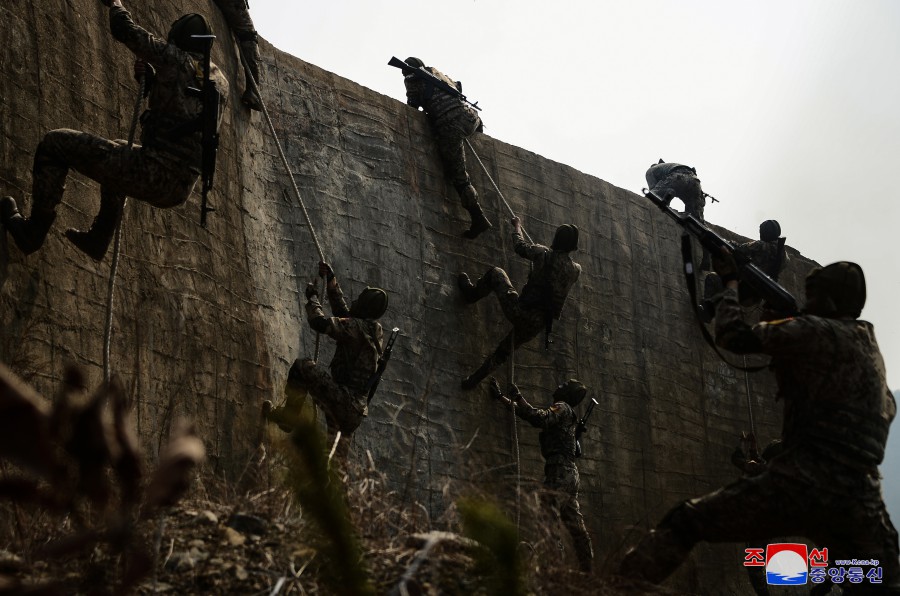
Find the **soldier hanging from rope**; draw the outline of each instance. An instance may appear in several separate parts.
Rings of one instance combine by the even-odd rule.
[[[342,460],[346,458],[350,436],[368,414],[368,393],[375,376],[384,343],[382,326],[377,321],[387,310],[388,297],[383,289],[367,287],[348,308],[333,270],[327,263],[320,262],[318,274],[327,280],[326,290],[333,317],[326,317],[318,298],[316,284],[310,283],[305,290],[307,319],[312,329],[335,340],[337,345],[330,366],[330,374],[311,359],[297,359],[290,370],[286,388],[286,403],[273,411],[269,402],[265,405],[266,417],[286,432],[291,432],[300,422],[301,411],[307,395],[311,395],[314,401],[324,412],[328,429],[333,439],[338,431],[342,434],[337,456]]]
[[[492,226],[484,214],[478,200],[478,194],[471,182],[466,168],[464,142],[466,138],[483,129],[483,124],[475,108],[461,96],[461,83],[454,81],[433,67],[426,67],[420,58],[410,57],[404,61],[410,68],[403,69],[408,105],[425,110],[437,138],[438,148],[447,172],[462,201],[463,207],[469,212],[471,219],[470,227],[463,235],[472,240]],[[435,84],[429,76],[419,75],[422,70],[460,92],[454,94]]]
[[[242,103],[251,110],[262,111],[261,99],[250,82],[251,77],[259,86],[260,82],[260,56],[258,44],[258,36],[249,13],[249,0],[213,0],[222,12],[239,45],[242,62],[245,74],[245,90],[242,96]]]
[[[571,379],[557,388],[553,395],[553,404],[545,408],[535,408],[527,402],[514,384],[510,386],[509,396],[504,396],[496,379],[491,378],[491,394],[506,405],[514,404],[516,414],[536,428],[541,428],[539,438],[541,453],[545,461],[543,484],[549,490],[542,498],[542,502],[552,513],[554,517],[562,521],[572,537],[581,571],[591,573],[593,554],[591,538],[586,528],[577,498],[580,482],[578,469],[575,463],[576,456],[576,428],[579,422],[575,409],[586,396],[587,387],[575,379]]]
[[[120,0],[100,0],[110,8],[110,27],[113,37],[136,54],[135,75],[147,79],[149,109],[142,116],[141,144],[129,147],[125,140],[110,140],[81,131],[62,129],[50,131],[38,145],[34,159],[31,215],[25,219],[12,196],[0,198],[0,219],[23,253],[31,254],[41,247],[56,216],[56,206],[61,202],[68,170],[72,168],[101,184],[100,210],[89,231],[67,230],[66,237],[94,260],[103,260],[119,220],[126,195],[160,208],[176,207],[187,200],[201,172],[203,151],[202,134],[203,100],[196,91],[204,85],[202,62],[210,43],[210,29],[205,18],[198,14],[186,14],[174,22],[165,41],[136,25]],[[215,65],[211,65],[209,76],[223,105],[227,96],[228,82]]]
[[[568,223],[558,227],[551,247],[526,242],[522,235],[521,221],[516,216],[512,220],[514,248],[517,254],[533,263],[533,267],[521,295],[516,292],[506,272],[498,267],[490,268],[474,285],[466,273],[458,274],[458,284],[465,302],[472,304],[485,297],[493,291],[497,296],[505,316],[513,325],[513,329],[500,343],[492,355],[488,357],[480,367],[462,382],[462,389],[472,389],[491,372],[506,361],[512,351],[537,336],[541,330],[547,331],[547,344],[553,321],[559,319],[567,296],[580,275],[581,267],[572,260],[570,253],[577,249],[578,239],[578,228]]]

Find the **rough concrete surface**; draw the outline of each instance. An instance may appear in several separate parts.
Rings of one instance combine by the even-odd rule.
[[[401,103],[278,51],[263,41],[263,95],[324,250],[349,296],[370,285],[387,288],[391,298],[383,325],[403,330],[368,418],[356,434],[352,457],[362,458],[366,450],[394,484],[437,516],[450,505],[448,482],[471,479],[490,492],[509,497],[519,476],[526,495],[534,492],[543,473],[536,431],[517,424],[483,390],[461,393],[458,381],[479,364],[509,328],[494,298],[466,307],[457,296],[454,279],[460,270],[476,275],[495,263],[521,288],[529,267],[513,253],[507,213],[474,159],[469,168],[494,228],[473,242],[459,237],[468,221],[443,173],[425,116]],[[516,354],[516,382],[531,402],[542,403],[558,383],[574,375],[586,383],[599,401],[584,448],[581,503],[603,568],[610,569],[639,534],[678,501],[702,493],[737,477],[728,460],[741,430],[748,429],[748,394],[761,442],[777,436],[779,420],[769,373],[746,376],[722,363],[703,341],[691,313],[680,269],[679,229],[640,196],[482,134],[472,139],[475,149],[534,239],[548,244],[557,225],[574,221],[582,231],[576,259],[584,269],[546,351],[539,339]],[[300,298],[315,269],[317,255],[262,115],[241,108],[243,76],[225,21],[212,2],[201,0],[162,0],[128,5],[138,23],[162,36],[182,12],[209,14],[218,37],[212,56],[233,83],[223,127],[208,229],[199,227],[199,193],[178,209],[156,210],[132,200],[127,208],[113,319],[112,363],[135,401],[141,439],[149,448],[160,444],[175,419],[186,416],[197,423],[218,474],[237,474],[253,454],[262,399],[278,399],[292,360],[313,353],[315,337],[302,318]],[[109,35],[107,10],[96,0],[46,0],[2,4],[0,13],[0,190],[29,206],[33,150],[46,131],[67,126],[114,138],[126,137],[137,87],[131,75],[132,55]],[[68,227],[86,227],[98,207],[98,185],[74,173],[44,249],[26,259],[6,236],[0,238],[0,358],[52,396],[67,362],[87,367],[92,387],[100,382],[109,257],[98,265],[73,248],[61,233]],[[687,590],[748,593],[741,545],[701,547],[671,583]],[[809,262],[790,249],[792,261],[781,281],[796,294]],[[327,363],[334,346],[325,338],[320,357]],[[519,437],[520,475],[516,473],[513,436]]]

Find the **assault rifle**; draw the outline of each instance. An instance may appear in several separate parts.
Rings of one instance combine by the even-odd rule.
[[[723,247],[728,249],[733,255],[738,267],[739,279],[760,297],[768,303],[769,307],[786,316],[792,316],[799,312],[795,298],[783,287],[767,275],[747,257],[735,250],[735,246],[705,225],[693,215],[688,213],[681,214],[670,207],[669,202],[653,190],[649,190],[643,195],[670,217],[688,233],[693,236],[712,254],[719,254]]]
[[[405,74],[410,73],[443,91],[453,96],[458,98],[475,109],[480,111],[481,109],[476,102],[470,102],[460,90],[437,77],[424,68],[415,68],[393,56],[389,61],[388,65],[401,69]]]
[[[394,327],[388,341],[381,356],[379,357],[376,371],[367,384],[367,404],[370,403],[374,396],[392,352],[393,345],[399,332],[399,327]]]
[[[211,49],[216,35],[192,35],[192,38],[209,40],[204,53],[203,68],[203,84],[202,89],[191,88],[187,89],[195,96],[200,98],[202,103],[202,113],[200,117],[199,127],[202,132],[202,165],[201,169],[202,183],[201,189],[202,194],[200,223],[202,227],[206,227],[206,214],[216,209],[207,206],[208,193],[212,189],[216,163],[216,157],[219,140],[218,125],[220,105],[220,96],[215,83],[210,77],[211,69]]]
[[[592,413],[594,407],[598,405],[598,403],[596,399],[592,397],[591,402],[583,417],[577,423],[575,436],[576,440],[575,458],[580,458],[583,454],[581,442],[581,437],[587,430],[587,422]]]

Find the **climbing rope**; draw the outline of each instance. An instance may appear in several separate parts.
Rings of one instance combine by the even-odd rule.
[[[123,200],[122,210],[115,231],[113,253],[107,290],[106,318],[105,323],[103,357],[103,369],[104,381],[107,385],[111,379],[110,362],[110,351],[115,283],[117,272],[121,242],[121,226],[127,204],[127,195]],[[127,145],[129,149],[133,147],[141,107],[146,86],[146,77],[142,75],[139,79],[139,89],[133,110]]]
[[[295,197],[301,208],[302,213],[308,227],[318,255],[321,262],[327,262],[303,200],[291,169],[285,155],[279,138],[269,113],[262,98],[258,85],[249,69],[245,69],[246,81],[260,100],[260,107],[274,140],[280,158],[285,170],[288,174]],[[318,362],[320,343],[320,334],[317,332],[313,362]],[[238,43],[238,47],[242,61],[247,64],[251,64],[242,47]]]
[[[467,137],[465,143],[482,168],[485,174],[498,194],[506,208],[513,217],[517,217],[510,205],[506,200],[499,188],[491,176],[488,170],[474,149]],[[522,233],[524,237],[529,243],[534,244],[533,241],[523,226],[522,228]]]
[[[516,528],[518,534],[520,527],[521,499],[521,474],[519,445],[517,427],[516,402],[511,400],[510,402],[511,408],[513,451],[515,459],[516,471]],[[515,381],[514,373],[515,371],[515,332],[514,328],[510,333],[509,379],[510,386],[514,385]]]
[[[755,438],[756,436],[755,422],[753,414],[751,393],[750,388],[749,373],[746,369],[748,368],[746,359],[746,355],[742,356],[744,370],[747,407],[750,427],[750,431]]]

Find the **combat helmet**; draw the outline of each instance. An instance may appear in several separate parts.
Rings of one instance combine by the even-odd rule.
[[[860,266],[854,262],[841,261],[822,267],[814,268],[807,276],[805,281],[807,302],[806,312],[813,315],[832,318],[841,318],[846,317],[859,318],[866,300],[866,287],[864,275]]]
[[[385,312],[388,305],[388,297],[385,291],[379,288],[366,287],[352,303],[350,307],[350,316],[355,318],[370,319],[379,319]]]
[[[420,59],[415,57],[408,57],[404,62],[411,67],[416,69],[421,68],[425,66],[424,62]]]
[[[766,220],[759,225],[759,234],[760,240],[768,242],[777,240],[781,234],[781,228],[779,223],[775,220]]]
[[[582,383],[575,379],[570,379],[559,386],[553,395],[554,402],[559,401],[564,401],[574,408],[585,398],[587,391],[587,387]]]
[[[564,224],[559,226],[555,234],[551,249],[563,252],[570,252],[577,249],[579,232],[577,226],[570,224]]]
[[[196,13],[188,13],[176,20],[171,27],[167,39],[168,42],[187,52],[196,53],[204,53],[209,42],[207,39],[197,39],[192,36],[199,35],[211,35],[211,29],[205,17]]]

